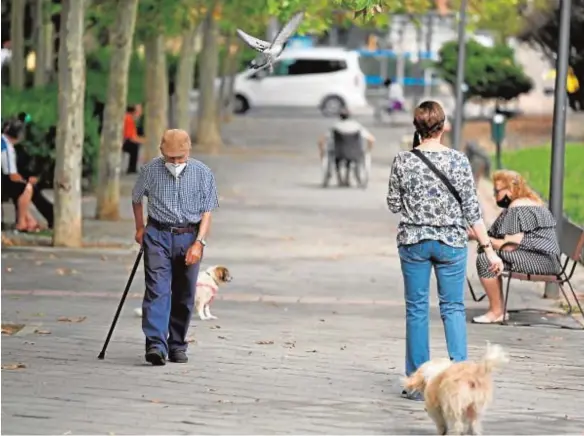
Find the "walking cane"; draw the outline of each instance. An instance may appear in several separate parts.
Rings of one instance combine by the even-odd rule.
[[[127,296],[137,269],[140,263],[143,253],[143,248],[141,248],[138,254],[127,283],[116,312],[105,342],[101,351],[97,358],[103,360],[105,357],[105,353],[107,348],[116,325],[118,319]]]

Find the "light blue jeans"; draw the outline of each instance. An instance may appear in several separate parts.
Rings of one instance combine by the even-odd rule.
[[[444,327],[447,346],[450,359],[454,361],[463,361],[467,359],[467,339],[464,297],[467,255],[467,248],[452,247],[439,241],[425,240],[415,244],[399,246],[399,253],[405,289],[406,315],[406,375],[410,375],[414,372],[424,363],[430,359],[429,344],[429,294],[431,269],[434,268],[438,286],[438,291],[440,312]]]

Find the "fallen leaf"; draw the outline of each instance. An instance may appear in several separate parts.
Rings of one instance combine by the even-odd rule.
[[[223,340],[227,338],[223,336],[218,336],[218,339],[223,339]]]
[[[38,329],[33,332],[40,335],[49,335],[52,333],[48,330],[40,330]]]
[[[295,342],[285,342],[284,345],[284,347],[288,348],[292,349],[290,348],[295,348]]]
[[[12,268],[8,267],[6,268],[6,272],[10,273],[14,270]]]
[[[261,345],[270,345],[274,344],[274,341],[269,340],[271,341],[259,340],[261,341],[256,341],[256,344]]]
[[[25,341],[24,340],[23,344],[28,345],[35,345],[35,342]]]
[[[1,333],[4,334],[8,335],[12,335],[16,333],[26,326],[23,324],[11,324],[7,323],[1,325]]]
[[[213,326],[210,326],[210,329],[221,329],[221,326],[217,325]]]
[[[12,364],[5,364],[1,365],[1,369],[6,370],[14,370],[26,368],[26,365],[23,363],[14,363]]]
[[[216,392],[216,389],[212,388],[208,388],[207,391],[210,392]]]
[[[76,317],[71,318],[62,316],[57,319],[57,321],[61,322],[78,323],[82,322],[87,318],[86,316]]]
[[[305,352],[310,353],[315,353],[318,351],[315,349],[311,350],[308,350]]]
[[[320,322],[325,322],[325,319],[320,319]]]
[[[57,268],[56,271],[58,275],[63,276],[67,274],[67,269],[65,268]]]
[[[339,313],[335,311],[333,311],[333,312],[331,313],[335,315]]]
[[[345,350],[346,349],[346,345],[344,345],[339,349],[341,350]]]
[[[161,401],[157,399],[153,399],[149,401],[152,403],[157,403],[155,404],[161,403]]]

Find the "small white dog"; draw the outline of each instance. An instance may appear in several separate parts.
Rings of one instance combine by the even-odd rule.
[[[496,367],[509,361],[508,357],[500,345],[487,344],[487,349],[483,358],[478,362],[459,362],[455,363],[442,359],[431,360],[423,364],[416,372],[406,379],[404,385],[406,389],[423,393],[427,412],[436,426],[439,435],[454,434],[468,434],[477,435],[481,434],[481,419],[492,399],[493,384],[491,374]]]
[[[214,299],[218,291],[220,285],[231,281],[232,277],[228,269],[223,266],[218,265],[207,268],[205,271],[199,273],[196,286],[195,303],[195,309],[200,319],[205,320],[217,319],[218,318],[210,313],[210,306]],[[137,308],[133,311],[138,317],[142,317],[142,308]]]

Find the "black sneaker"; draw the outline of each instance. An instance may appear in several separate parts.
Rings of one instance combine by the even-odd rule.
[[[188,362],[188,358],[186,352],[182,350],[178,350],[176,351],[170,352],[169,357],[169,361],[176,363],[186,363]]]
[[[151,348],[146,352],[145,359],[146,361],[150,363],[154,366],[163,366],[166,364],[166,360],[164,355],[161,351],[156,348]]]

